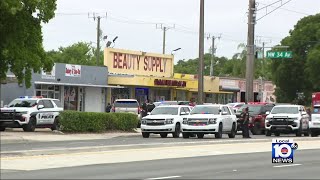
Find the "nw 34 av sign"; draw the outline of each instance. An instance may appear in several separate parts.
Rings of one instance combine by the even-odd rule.
[[[283,58],[292,58],[292,51],[268,51],[267,54],[267,58],[280,58],[278,59]]]

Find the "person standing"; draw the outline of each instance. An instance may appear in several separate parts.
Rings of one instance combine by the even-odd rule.
[[[195,100],[194,98],[191,98],[189,103],[189,107],[190,106],[194,107],[196,105]]]
[[[147,105],[147,112],[151,112],[155,107],[154,103],[152,103],[154,102],[150,100],[148,104]]]
[[[243,138],[251,138],[249,134],[249,118],[250,116],[248,111],[248,107],[247,107],[243,109],[243,111],[240,116],[242,117],[240,117],[242,121],[242,132]]]
[[[112,107],[110,103],[108,103],[106,108],[106,112],[109,113],[111,112]]]
[[[142,118],[144,117],[147,116],[148,111],[147,107],[148,101],[147,99],[142,105],[141,119]]]

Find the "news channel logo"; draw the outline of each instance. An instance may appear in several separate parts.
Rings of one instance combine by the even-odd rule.
[[[298,149],[298,144],[293,141],[293,139],[272,139],[272,163],[293,163],[294,161],[294,151]]]

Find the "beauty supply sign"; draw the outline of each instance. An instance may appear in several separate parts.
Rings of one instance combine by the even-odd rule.
[[[172,77],[173,73],[173,56],[171,55],[156,54],[152,53],[148,53],[137,51],[122,50],[120,49],[106,48],[104,53],[105,53],[104,65],[108,67],[108,71],[111,73],[132,74],[135,75],[149,75],[165,77]]]

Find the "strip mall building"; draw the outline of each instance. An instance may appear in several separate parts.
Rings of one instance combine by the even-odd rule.
[[[198,85],[198,79],[197,75],[174,73],[174,55],[168,55],[149,53],[138,51],[134,51],[110,48],[106,48],[104,54],[104,65],[108,67],[108,85],[117,85],[125,87],[123,88],[111,88],[107,92],[107,102],[112,103],[115,99],[128,98],[137,99],[140,103],[145,101],[147,99],[155,101],[174,100],[188,100],[193,97],[197,99]],[[243,89],[246,80],[234,78],[224,78],[204,76],[204,84],[205,102],[214,103],[223,103],[244,101],[245,93]],[[256,97],[257,97],[259,90],[265,90],[263,94],[263,101],[265,101],[267,96],[271,96],[275,99],[273,95],[274,87],[271,82],[267,81],[263,82],[264,86],[268,86],[269,89],[259,86],[259,82],[255,80],[254,84]],[[272,88],[269,88],[271,83]]]

